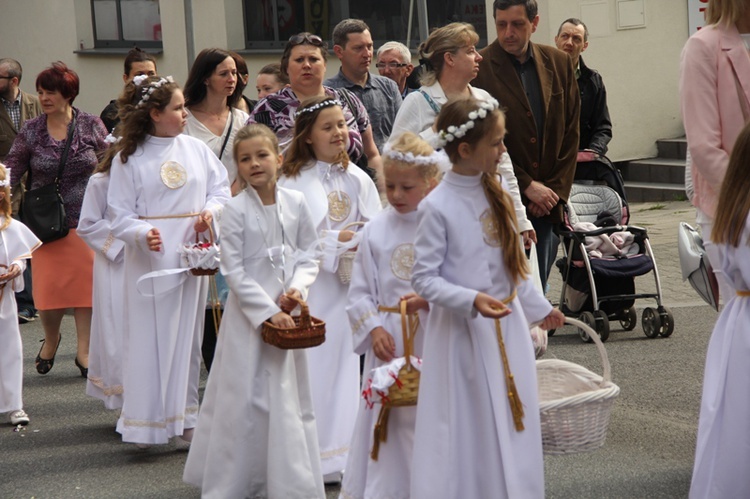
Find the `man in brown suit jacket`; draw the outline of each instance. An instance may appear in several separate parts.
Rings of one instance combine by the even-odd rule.
[[[495,0],[493,7],[497,39],[479,52],[483,57],[478,76],[471,84],[487,91],[505,107],[507,133],[505,143],[514,165],[514,169],[528,213],[536,232],[540,275],[544,288],[556,256],[559,241],[553,229],[562,221],[562,201],[567,200],[574,176],[579,139],[579,123],[580,99],[573,66],[567,54],[551,46],[532,44],[530,39],[539,22],[538,10],[536,0]]]
[[[19,87],[22,75],[21,65],[15,59],[3,58],[0,62],[0,163],[4,160],[9,151],[18,132],[25,121],[41,114],[43,110],[37,97],[21,91]],[[20,323],[25,323],[33,320],[36,312],[33,304],[30,272],[30,265],[27,265],[24,275],[25,289],[16,294],[16,298]],[[25,179],[13,189],[12,196],[13,213],[16,214],[21,201]]]

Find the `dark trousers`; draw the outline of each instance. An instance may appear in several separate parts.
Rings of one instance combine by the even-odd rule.
[[[36,314],[36,310],[33,299],[32,290],[31,261],[29,258],[26,262],[27,266],[23,273],[24,285],[24,289],[16,294],[15,292],[15,297],[17,305],[17,311],[28,310],[31,314],[32,318]]]
[[[537,236],[537,244],[536,248],[541,280],[542,288],[546,293],[549,274],[554,264],[557,254],[559,242],[559,238],[553,229],[559,224],[536,218],[531,220]]]

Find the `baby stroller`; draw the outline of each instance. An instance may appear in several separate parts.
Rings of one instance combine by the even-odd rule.
[[[563,277],[560,302],[564,315],[576,318],[596,331],[603,342],[609,338],[611,320],[618,320],[625,331],[633,330],[638,322],[634,304],[635,299],[655,299],[657,308],[647,307],[642,314],[642,327],[647,337],[670,336],[674,329],[673,314],[663,305],[659,275],[646,228],[628,225],[630,215],[621,174],[605,156],[597,160],[579,164],[565,211],[565,221],[559,232],[564,256],[555,263]],[[635,293],[635,278],[653,271],[657,293]],[[583,341],[592,341],[582,329],[578,331]]]

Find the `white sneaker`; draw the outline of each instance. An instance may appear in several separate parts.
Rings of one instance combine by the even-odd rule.
[[[30,420],[29,416],[22,410],[18,410],[11,413],[9,417],[11,424],[15,426],[18,425],[25,425],[29,424]]]

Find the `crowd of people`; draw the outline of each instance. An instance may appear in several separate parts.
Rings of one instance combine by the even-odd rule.
[[[190,446],[183,478],[208,497],[325,497],[324,483],[341,483],[342,498],[544,497],[544,474],[534,358],[547,342],[543,330],[562,326],[565,316],[545,298],[546,283],[558,248],[556,232],[578,165],[605,155],[613,133],[602,78],[580,57],[589,44],[587,25],[573,17],[561,22],[553,47],[530,41],[540,21],[536,0],[495,0],[492,10],[498,39],[478,51],[479,36],[469,23],[453,23],[434,29],[418,48],[420,68],[413,67],[409,48],[393,40],[374,50],[371,29],[362,20],[344,19],[330,34],[341,70],[324,81],[329,45],[317,34],[304,32],[291,36],[278,63],[263,67],[256,78],[257,101],[243,95],[250,78],[244,58],[226,49],[206,48],[197,55],[184,86],[158,72],[155,57],[134,47],[125,58],[122,93],[96,117],[73,106],[80,83],[74,70],[58,61],[36,76],[37,98],[19,90],[23,70],[14,59],[0,59],[0,224],[0,407],[14,425],[30,423],[22,402],[22,349],[19,324],[41,318],[45,335],[34,364],[40,375],[53,370],[65,310],[73,309],[77,338],[76,365],[86,380],[86,392],[120,414],[116,429],[124,441],[144,449],[178,438]],[[738,395],[750,374],[741,362],[747,349],[739,328],[748,287],[742,262],[749,204],[735,187],[749,183],[740,159],[750,154],[750,12],[740,0],[710,0],[707,27],[689,39],[682,57],[681,89],[698,211],[714,267],[722,271],[725,304],[709,349],[704,394],[692,491],[695,497],[740,497],[750,490],[742,468],[750,459],[740,426],[750,411]],[[54,184],[63,202],[67,236],[42,241],[24,225],[23,192]],[[297,329],[294,315],[307,308],[327,325],[324,343],[308,349],[282,349],[264,340],[264,325]],[[401,388],[403,366],[420,370],[418,404],[379,413],[372,407],[388,403],[389,390]],[[211,277],[191,273],[184,263],[185,248],[209,251],[219,245],[222,254]],[[201,403],[199,389],[201,363],[210,371]],[[417,89],[407,84],[413,72],[420,73]],[[380,75],[370,74],[374,55]]]

